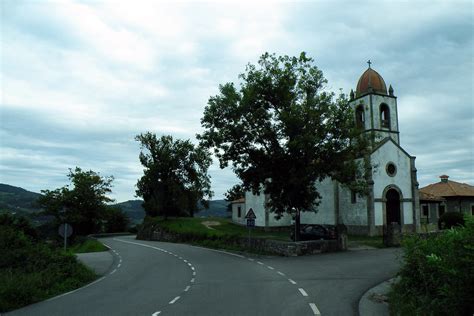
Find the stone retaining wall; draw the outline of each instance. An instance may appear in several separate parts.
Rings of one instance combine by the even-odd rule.
[[[309,255],[321,253],[338,251],[338,242],[335,240],[321,240],[294,242],[290,242],[257,238],[237,237],[224,237],[222,238],[228,245],[234,245],[256,251],[274,254],[284,256],[294,256]],[[213,240],[208,237],[189,234],[179,234],[155,228],[155,230],[149,234],[138,234],[137,239],[171,242],[189,242],[207,240]],[[218,239],[218,237],[214,237],[214,241]]]

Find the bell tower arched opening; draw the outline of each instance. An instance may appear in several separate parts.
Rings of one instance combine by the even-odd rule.
[[[381,127],[386,128],[390,128],[390,110],[387,104],[383,103],[380,106],[380,121]]]
[[[359,105],[356,109],[356,113],[355,111],[356,117],[356,124],[357,128],[364,128],[365,126],[365,116],[364,109],[363,105]]]

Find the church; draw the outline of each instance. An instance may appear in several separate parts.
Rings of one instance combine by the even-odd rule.
[[[370,136],[371,146],[371,152],[367,158],[370,163],[368,186],[370,192],[362,197],[329,177],[315,185],[323,198],[316,212],[301,212],[301,224],[324,224],[331,225],[342,224],[346,225],[349,234],[366,235],[382,235],[384,225],[395,222],[401,226],[403,232],[418,231],[420,226],[419,199],[417,176],[417,171],[415,167],[415,157],[406,152],[401,146],[398,119],[397,99],[391,84],[388,89],[382,76],[372,68],[369,60],[369,67],[359,78],[355,92],[351,89],[350,98],[350,105],[355,114],[354,121]],[[232,202],[232,218],[234,222],[245,225],[246,221],[245,216],[251,209],[255,214],[255,227],[277,227],[293,225],[292,216],[288,214],[277,220],[271,212],[265,206],[266,198],[264,194],[255,195],[251,192],[246,192],[245,198]]]

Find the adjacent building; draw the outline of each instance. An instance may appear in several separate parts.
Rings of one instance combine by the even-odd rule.
[[[436,222],[443,213],[448,212],[460,212],[466,214],[474,215],[474,186],[465,183],[461,183],[450,180],[448,175],[442,175],[439,182],[431,184],[420,189],[421,218],[430,223]]]

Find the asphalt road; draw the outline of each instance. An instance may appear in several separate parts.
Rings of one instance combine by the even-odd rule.
[[[367,250],[299,257],[243,256],[180,244],[135,240],[131,237],[122,237],[102,239],[113,251],[114,263],[106,275],[88,286],[64,295],[14,311],[8,315],[194,315],[319,315],[356,315],[359,298],[371,287],[395,275],[399,265],[396,249]]]

